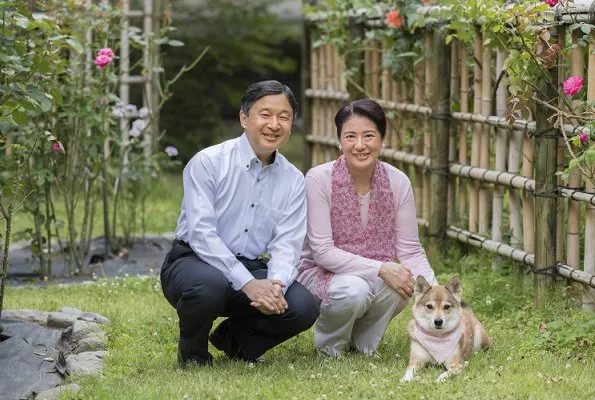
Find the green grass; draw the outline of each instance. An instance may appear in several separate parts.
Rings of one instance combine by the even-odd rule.
[[[595,368],[595,321],[592,314],[565,308],[566,299],[552,302],[541,309],[533,308],[533,291],[524,289],[517,275],[503,276],[490,271],[490,257],[480,254],[466,256],[457,250],[445,256],[437,278],[444,283],[455,273],[462,274],[463,296],[486,326],[494,344],[490,350],[473,355],[462,375],[442,384],[433,382],[441,370],[434,366],[421,371],[419,381],[406,384],[398,383],[407,365],[409,343],[405,329],[410,315],[409,307],[392,322],[379,349],[380,358],[351,354],[339,360],[317,354],[314,348],[312,330],[305,332],[265,354],[265,362],[252,367],[241,362],[228,361],[223,354],[211,348],[215,361],[212,367],[179,370],[175,361],[178,331],[176,312],[162,296],[157,277],[108,279],[91,286],[50,286],[46,289],[8,288],[6,309],[31,308],[52,311],[66,305],[101,313],[113,321],[107,329],[109,337],[107,365],[102,374],[76,380],[82,387],[81,393],[61,398],[95,399],[392,399],[595,399],[593,375]]]

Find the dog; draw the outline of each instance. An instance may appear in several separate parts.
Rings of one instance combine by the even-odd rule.
[[[489,347],[491,342],[483,326],[473,314],[469,307],[461,303],[462,288],[459,276],[454,276],[446,286],[435,285],[431,286],[423,276],[418,276],[414,292],[413,317],[408,326],[409,336],[411,340],[410,358],[409,363],[401,382],[407,382],[413,380],[416,372],[427,363],[442,365],[447,369],[435,380],[441,382],[462,371],[465,359],[471,352]]]

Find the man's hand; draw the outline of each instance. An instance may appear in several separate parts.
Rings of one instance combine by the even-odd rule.
[[[403,299],[409,299],[413,294],[415,286],[415,282],[413,278],[413,275],[409,269],[398,263],[392,262],[386,262],[382,264],[378,275],[383,279],[385,283],[396,291]]]
[[[282,281],[274,279],[254,279],[245,284],[241,289],[251,301],[251,306],[255,307],[264,314],[268,315],[284,313],[287,309],[287,303],[283,295],[282,288],[286,286]]]

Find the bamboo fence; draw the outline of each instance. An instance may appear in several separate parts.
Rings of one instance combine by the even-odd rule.
[[[382,64],[388,48],[386,43],[373,41],[362,50],[359,59],[363,66],[361,76],[352,77],[353,82],[344,80],[345,68],[359,56],[350,53],[350,61],[343,61],[332,45],[312,46],[318,19],[313,19],[306,23],[309,53],[306,64],[305,95],[311,117],[311,128],[307,139],[312,166],[333,160],[340,154],[333,121],[335,112],[350,99],[368,97],[376,99],[389,114],[389,126],[381,158],[404,170],[411,179],[416,200],[418,223],[431,240],[448,237],[486,250],[524,265],[525,276],[537,286],[537,303],[542,302],[547,288],[563,278],[583,286],[582,301],[584,309],[595,311],[595,189],[592,182],[575,169],[566,183],[557,177],[571,159],[565,139],[583,129],[574,121],[568,121],[560,128],[553,127],[548,119],[553,111],[536,102],[536,119],[509,121],[505,116],[508,89],[499,79],[508,54],[485,46],[480,30],[476,29],[474,47],[469,55],[455,39],[449,46],[438,31],[428,27],[421,32],[426,60],[409,66],[413,72],[413,82],[397,79]],[[552,82],[557,82],[569,75],[585,76],[588,100],[595,101],[595,48],[576,47],[573,51],[568,72],[557,67],[550,70]],[[352,29],[363,37],[367,28],[383,24],[378,20],[372,20]],[[565,29],[562,23],[558,30],[551,32],[563,44]],[[556,94],[544,84],[545,102],[555,99]],[[357,82],[362,82],[363,91],[358,91]],[[559,19],[566,22],[565,16],[560,14]]]

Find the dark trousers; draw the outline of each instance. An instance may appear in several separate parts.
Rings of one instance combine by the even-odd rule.
[[[208,351],[208,336],[215,319],[221,316],[228,317],[221,325],[240,347],[243,358],[256,359],[273,347],[311,327],[318,316],[318,305],[312,294],[298,282],[294,282],[286,291],[285,297],[289,308],[282,314],[265,315],[250,305],[250,301],[243,292],[234,290],[223,273],[219,270],[201,260],[187,244],[176,240],[164,261],[160,274],[163,293],[170,304],[178,311],[180,334],[180,346],[184,359],[194,359],[198,361],[210,361],[212,358]],[[259,260],[250,260],[239,257],[238,261],[242,262],[255,278],[264,279],[267,275],[267,265]]]

